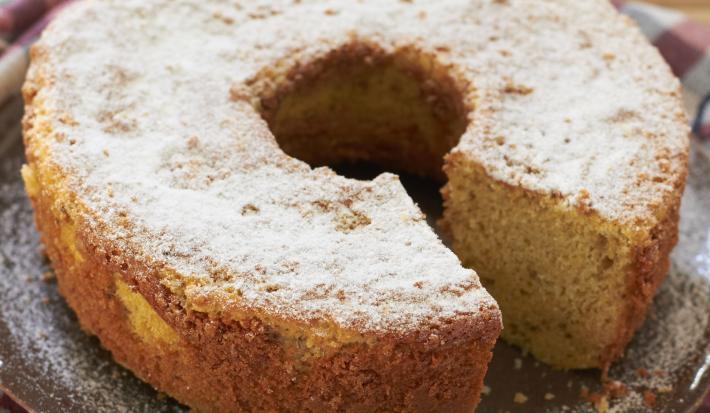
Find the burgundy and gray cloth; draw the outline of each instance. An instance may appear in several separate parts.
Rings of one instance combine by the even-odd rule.
[[[659,50],[671,67],[674,73],[682,80],[689,102],[695,103],[694,113],[690,113],[694,133],[703,147],[710,153],[710,28],[689,19],[681,13],[669,9],[636,2],[626,2],[622,0],[612,0],[615,6],[623,13],[634,19],[647,37]],[[0,110],[4,108],[4,103],[19,92],[28,63],[27,49],[55,14],[60,9],[72,0],[0,0]],[[0,396],[0,413],[11,412],[25,412],[6,397]],[[708,397],[697,413],[710,413],[710,397]]]

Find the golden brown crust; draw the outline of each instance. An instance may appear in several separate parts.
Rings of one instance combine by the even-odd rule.
[[[606,374],[611,363],[622,354],[624,348],[645,319],[648,307],[656,291],[667,274],[670,266],[670,254],[678,239],[678,225],[680,204],[686,181],[688,159],[686,154],[680,163],[682,167],[674,184],[675,191],[668,196],[665,205],[659,206],[660,210],[666,209],[663,217],[649,232],[647,240],[642,244],[634,247],[632,251],[632,265],[627,276],[626,305],[622,321],[618,326],[617,340],[609,346],[607,352],[602,361],[603,374]]]
[[[471,412],[478,402],[483,380],[498,331],[499,320],[490,320],[480,339],[470,339],[470,325],[441,326],[444,339],[423,331],[403,339],[397,336],[379,337],[375,345],[360,344],[344,347],[334,354],[315,360],[304,368],[296,363],[273,329],[256,317],[238,322],[214,318],[198,312],[185,312],[177,298],[156,282],[156,274],[113,245],[108,244],[76,216],[75,205],[67,205],[62,197],[45,188],[31,196],[43,241],[56,272],[60,291],[77,314],[83,328],[98,337],[118,362],[129,368],[146,381],[200,411],[337,411],[370,412],[374,411]],[[179,334],[178,343],[146,343],[137,335],[128,319],[127,309],[117,296],[115,282],[117,274],[148,300],[157,313]],[[78,261],[62,233],[67,226],[73,228],[77,250],[83,259]]]

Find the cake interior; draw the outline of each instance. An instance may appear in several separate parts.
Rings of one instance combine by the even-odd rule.
[[[617,351],[619,327],[623,320],[623,304],[627,290],[626,277],[631,261],[630,249],[616,228],[593,217],[561,208],[555,200],[517,188],[508,187],[489,178],[479,165],[462,159],[458,165],[455,161],[449,167],[457,172],[451,174],[446,190],[448,198],[445,204],[445,223],[452,228],[453,248],[464,264],[476,269],[483,284],[500,304],[505,324],[503,339],[530,351],[539,359],[560,368],[587,368],[604,367],[609,358]]]
[[[503,338],[530,351],[541,360],[561,368],[601,368],[619,351],[618,327],[623,321],[623,303],[631,255],[630,248],[617,228],[584,212],[562,208],[554,197],[509,187],[489,177],[479,164],[462,156],[450,156],[445,169],[449,179],[444,192],[443,234],[452,237],[452,247],[465,266],[475,269],[486,287],[500,304],[505,324]],[[464,102],[463,90],[447,69],[430,56],[405,50],[385,54],[374,48],[360,46],[338,51],[288,76],[292,81],[262,96],[259,109],[282,149],[288,154],[315,166],[336,166],[345,162],[367,161],[385,171],[406,172],[425,176],[443,184],[447,178],[441,173],[445,155],[454,147],[465,130],[470,111]]]

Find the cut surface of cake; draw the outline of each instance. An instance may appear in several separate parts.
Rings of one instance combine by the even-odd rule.
[[[687,168],[687,129],[679,98],[679,84],[655,50],[606,1],[457,0],[435,1],[136,1],[89,0],[70,6],[51,24],[31,53],[32,65],[23,91],[27,108],[23,126],[27,160],[22,172],[40,231],[63,294],[85,328],[139,377],[200,411],[363,411],[471,412],[476,406],[492,348],[505,320],[504,337],[554,366],[565,368],[605,367],[617,357],[643,319],[647,305],[668,266],[668,254],[676,239],[677,212]],[[453,253],[437,238],[394,174],[383,174],[370,181],[348,179],[321,165],[365,160],[445,182],[443,227],[452,240]]]

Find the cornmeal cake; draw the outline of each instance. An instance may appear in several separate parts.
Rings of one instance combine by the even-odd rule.
[[[86,330],[97,336],[116,360],[159,389],[199,411],[471,412],[476,406],[492,348],[505,320],[504,337],[558,368],[608,367],[643,319],[648,302],[668,267],[668,254],[676,239],[677,211],[686,173],[688,141],[677,81],[634,26],[601,0],[308,1],[86,0],[67,7],[32,49],[30,71],[23,91],[26,104],[24,127],[27,163],[22,172],[42,237],[63,294]],[[339,176],[325,165],[364,160],[442,180],[445,203],[443,227],[452,239],[454,253],[442,244],[394,175],[387,173],[367,182]],[[474,267],[502,309],[481,285],[475,271]]]

